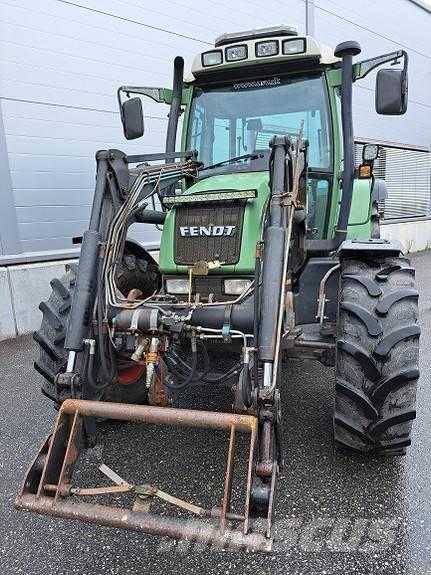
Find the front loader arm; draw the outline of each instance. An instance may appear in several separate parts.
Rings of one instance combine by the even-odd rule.
[[[83,235],[77,280],[73,299],[71,316],[66,336],[65,349],[72,353],[68,365],[67,372],[73,372],[75,354],[83,349],[83,342],[88,336],[96,294],[95,289],[99,267],[99,257],[103,257],[101,247],[106,240],[109,228],[113,219],[117,212],[116,205],[123,203],[128,197],[129,173],[128,164],[167,158],[167,154],[157,154],[133,156],[129,156],[118,150],[99,151],[96,156],[97,162],[96,185],[91,214],[89,228]],[[141,177],[140,184],[136,184],[136,179],[133,185],[141,185],[141,191],[138,197],[140,201],[146,196],[170,186],[183,177],[182,164],[175,164],[156,167],[143,167],[137,179]],[[174,153],[175,157],[193,158],[193,153]]]

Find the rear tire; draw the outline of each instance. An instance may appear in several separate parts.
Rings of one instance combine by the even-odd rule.
[[[340,277],[339,306],[337,332],[336,387],[334,418],[335,439],[338,445],[357,451],[369,453],[375,452],[386,455],[403,455],[411,441],[412,422],[416,414],[416,393],[419,374],[418,363],[420,329],[418,325],[418,293],[415,288],[414,271],[408,259],[401,257],[393,257],[370,261],[351,259],[343,259]]]
[[[67,360],[67,351],[63,348],[70,314],[78,267],[74,262],[65,266],[66,272],[60,279],[55,278],[50,281],[52,291],[48,301],[39,303],[39,308],[43,315],[40,329],[33,334],[33,339],[40,345],[40,352],[39,359],[34,362],[34,368],[43,376],[42,393],[58,404],[71,396],[70,391],[59,390],[55,383],[55,376],[64,370]]]
[[[137,288],[141,291],[144,297],[148,297],[161,287],[161,279],[157,264],[152,259],[150,255],[148,259],[140,258],[129,249],[126,244],[123,257],[117,268],[116,280],[117,286],[122,293],[126,296],[130,290]]]
[[[55,381],[56,375],[65,371],[68,353],[64,348],[64,344],[71,310],[72,301],[78,270],[78,264],[72,263],[65,266],[66,272],[60,279],[56,278],[51,281],[52,291],[48,301],[40,303],[39,308],[43,315],[41,326],[33,335],[33,339],[37,342],[40,348],[39,358],[34,362],[34,369],[43,376],[42,393],[52,400],[58,406],[66,399],[72,397],[72,390],[68,388],[59,388]],[[117,285],[125,295],[133,288],[139,288],[145,297],[150,295],[160,287],[160,275],[156,264],[150,256],[145,260],[132,253],[126,245],[124,257],[118,267],[117,278]],[[113,384],[103,390],[100,399],[110,401],[132,403],[143,403],[148,395],[148,391],[143,381],[139,380],[134,383],[126,384]]]

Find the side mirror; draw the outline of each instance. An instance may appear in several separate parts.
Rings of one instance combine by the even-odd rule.
[[[407,83],[407,73],[406,69],[383,69],[377,72],[376,80],[375,103],[376,113],[384,115],[401,115],[405,113],[407,109],[408,96]]]
[[[141,137],[144,133],[144,124],[143,109],[141,99],[138,97],[134,97],[126,100],[122,103],[120,109],[124,135],[127,140],[132,140]]]

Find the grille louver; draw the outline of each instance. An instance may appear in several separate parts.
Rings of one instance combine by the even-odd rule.
[[[234,200],[223,203],[183,205],[176,207],[175,224],[174,257],[175,263],[179,265],[192,265],[199,261],[213,261],[218,260],[227,264],[237,264],[240,257],[241,242],[245,205],[245,201]],[[235,226],[234,234],[227,236],[181,236],[180,227],[194,227],[196,226]]]

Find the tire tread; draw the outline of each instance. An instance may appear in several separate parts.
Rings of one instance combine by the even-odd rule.
[[[414,284],[414,271],[408,259],[400,256],[371,261],[347,258],[343,260],[340,278],[339,307],[336,349],[336,388],[334,414],[334,431],[337,444],[355,451],[388,455],[402,455],[410,443],[412,422],[416,415],[416,391],[419,374],[418,355],[420,329],[418,325],[418,294]]]

